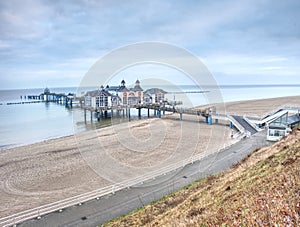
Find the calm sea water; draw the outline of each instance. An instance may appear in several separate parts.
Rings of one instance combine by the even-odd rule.
[[[86,123],[84,119],[84,114],[82,110],[78,108],[69,109],[64,106],[53,103],[42,103],[10,105],[5,104],[8,102],[17,102],[24,101],[24,95],[36,95],[42,93],[44,89],[24,89],[22,90],[0,90],[0,149],[6,149],[10,147],[23,145],[54,138],[70,135],[78,132],[106,126],[110,124],[110,119],[102,120],[99,124],[96,120],[95,116],[92,116],[93,121],[91,122],[91,117],[88,112]],[[234,101],[254,99],[296,95],[300,95],[300,85],[278,85],[274,86],[250,85],[245,86],[221,86],[220,89],[224,101]],[[185,105],[189,107],[206,104],[208,103],[205,94],[186,94],[168,94],[168,99],[185,100]],[[72,87],[68,88],[52,88],[50,92],[63,93],[75,93],[77,88]],[[169,87],[163,88],[167,91],[176,91],[180,90],[187,91],[195,91],[200,89],[194,86],[182,86],[175,90]],[[137,111],[132,110],[131,114],[134,118],[137,114]],[[210,88],[209,92],[215,92],[217,88]],[[142,112],[143,117],[147,117],[147,111]],[[23,99],[21,100],[20,95]]]

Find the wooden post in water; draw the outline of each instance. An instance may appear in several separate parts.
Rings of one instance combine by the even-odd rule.
[[[138,108],[138,117],[141,118],[141,108]]]
[[[101,116],[100,112],[96,112],[97,118],[98,123],[99,122],[101,118]]]
[[[148,119],[150,116],[150,109],[148,107]]]

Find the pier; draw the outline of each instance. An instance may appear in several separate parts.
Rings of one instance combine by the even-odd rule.
[[[6,105],[7,105],[28,104],[46,102],[52,102],[65,105],[67,107],[68,107],[72,108],[75,98],[74,94],[68,93],[70,94],[56,93],[50,92],[50,91],[47,87],[42,94],[36,95],[28,95],[20,96],[21,101],[17,102],[7,102]]]
[[[85,117],[86,120],[86,112],[89,111],[91,112],[91,116],[94,113],[99,121],[101,117],[107,117],[108,115],[108,111],[110,111],[112,116],[114,115],[114,111],[117,111],[116,115],[130,118],[131,117],[130,112],[131,109],[137,109],[138,111],[138,117],[141,118],[141,110],[146,108],[147,112],[147,116],[150,117],[150,110],[153,110],[154,116],[156,116],[159,118],[167,112],[172,113],[179,113],[180,115],[180,120],[184,119],[183,118],[183,114],[195,115],[202,116],[206,118],[208,118],[211,114],[215,113],[215,108],[213,107],[207,107],[199,110],[195,110],[190,108],[176,108],[175,105],[171,106],[163,104],[153,103],[149,103],[145,104],[125,105],[99,107],[95,108],[88,106],[83,106],[81,107],[84,109]],[[181,102],[177,102],[177,104],[180,103],[181,105]]]
[[[179,114],[179,120],[182,121],[184,120],[184,115],[190,115],[199,116],[203,117],[208,125],[219,124],[219,120],[227,121],[230,128],[235,128],[242,135],[248,137],[258,132],[256,128],[253,125],[246,117],[242,116],[231,115],[216,113],[216,106],[207,106],[200,109],[186,108],[181,108],[174,106],[156,103],[146,104],[124,105],[93,108],[89,106],[81,106],[84,110],[84,119],[87,123],[87,112],[90,111],[91,122],[93,118],[93,113],[99,122],[103,118],[108,118],[108,111],[111,111],[110,117],[118,116],[122,116],[131,119],[131,109],[138,109],[138,117],[141,118],[141,110],[146,108],[147,112],[147,117],[150,117],[150,110],[154,111],[153,112],[153,116],[160,118],[167,112],[171,113],[175,113]],[[114,111],[116,113],[114,116]]]

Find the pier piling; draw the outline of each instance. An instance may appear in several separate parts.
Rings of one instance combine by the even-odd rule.
[[[157,114],[158,118],[161,118],[161,110],[159,110],[161,109],[157,110]]]
[[[208,118],[208,124],[211,125],[212,125],[212,117],[210,115]]]

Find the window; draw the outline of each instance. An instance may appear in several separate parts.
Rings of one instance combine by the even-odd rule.
[[[91,106],[91,97],[89,96],[88,95],[85,99],[85,105],[87,106]]]
[[[108,106],[108,97],[106,95],[104,98],[104,102],[105,106]]]
[[[96,97],[96,107],[99,107],[100,105],[100,101],[99,97]]]
[[[279,131],[279,135],[281,136],[285,136],[285,131]]]
[[[99,101],[100,105],[101,106],[103,107],[104,105],[104,98],[102,93],[100,96],[100,103]]]

